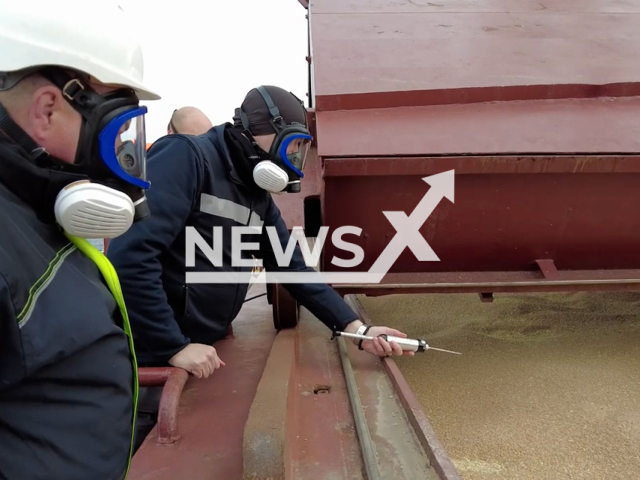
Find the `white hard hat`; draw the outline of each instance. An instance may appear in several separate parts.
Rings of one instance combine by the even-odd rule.
[[[97,2],[83,0],[13,0],[0,2],[0,72],[10,72],[33,67],[54,65],[74,69],[90,75],[103,84],[129,87],[135,90],[140,100],[156,100],[161,97],[143,85],[143,57],[141,47],[135,36],[136,27],[117,3],[104,0]]]

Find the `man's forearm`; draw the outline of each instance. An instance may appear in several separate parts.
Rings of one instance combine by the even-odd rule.
[[[136,255],[134,259],[129,244],[122,241],[115,244],[115,248],[109,247],[112,262],[118,273],[122,290],[127,308],[133,334],[137,358],[141,365],[157,365],[166,364],[170,358],[189,344],[189,338],[183,335],[170,305],[161,280],[161,268],[158,260],[148,255]]]
[[[163,290],[149,290],[138,298],[136,307],[131,309],[129,314],[132,328],[137,356],[140,364],[145,365],[156,365],[167,364],[170,358],[183,349],[190,343],[190,339],[183,334],[167,301]]]
[[[302,305],[327,326],[331,330],[345,331],[345,328],[355,321],[359,321],[359,317],[336,291],[328,285],[324,284],[284,284],[283,287]]]
[[[359,317],[336,291],[325,283],[311,283],[307,284],[283,284],[284,288],[302,305],[312,313],[330,329],[342,331],[355,321],[359,321]],[[296,244],[290,263],[287,267],[279,267],[268,235],[264,233],[261,245],[261,250],[264,266],[267,271],[290,271],[318,273],[312,268],[307,266],[299,246]],[[290,241],[291,237],[277,207],[272,201],[265,220],[265,225],[275,227],[282,250],[286,251]]]

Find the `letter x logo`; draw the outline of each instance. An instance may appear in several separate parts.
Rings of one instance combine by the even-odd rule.
[[[409,216],[400,211],[382,212],[393,226],[397,233],[370,269],[368,273],[385,275],[406,247],[410,249],[419,261],[439,261],[439,258],[424,238],[419,231],[444,196],[454,203],[454,169],[432,176],[421,179],[432,186]]]

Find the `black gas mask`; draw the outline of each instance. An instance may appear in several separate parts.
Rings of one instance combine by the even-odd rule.
[[[270,123],[275,133],[274,139],[269,152],[264,151],[257,143],[249,129],[250,125],[246,112],[241,108],[237,110],[237,114],[240,118],[244,134],[249,140],[262,160],[253,168],[253,179],[259,187],[272,193],[300,193],[300,182],[304,175],[303,171],[312,137],[304,124],[295,123],[287,124],[281,115],[279,110],[264,87],[258,87],[257,89],[267,105],[271,116]],[[300,105],[306,115],[302,101]]]
[[[37,166],[57,171],[58,179],[62,175],[68,176],[69,182],[57,196],[54,207],[56,220],[70,234],[85,238],[113,238],[122,234],[136,221],[150,215],[144,191],[151,185],[146,179],[146,145],[144,115],[147,111],[146,107],[139,106],[139,101],[133,90],[123,89],[101,95],[91,88],[88,78],[75,78],[61,69],[47,68],[38,72],[62,90],[63,96],[82,117],[82,123],[75,161],[72,165],[55,158],[39,147],[11,120],[3,119],[11,127],[3,129],[31,155],[32,160]],[[21,78],[15,78],[14,84]],[[5,74],[6,79],[12,74]]]

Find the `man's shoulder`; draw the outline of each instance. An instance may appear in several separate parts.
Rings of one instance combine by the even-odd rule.
[[[226,149],[224,135],[226,124],[222,124],[212,128],[203,134],[189,137],[186,140],[191,142],[203,157],[210,161],[216,161],[223,158]]]
[[[199,155],[212,155],[219,156],[221,147],[224,141],[224,132],[225,124],[210,128],[212,129],[200,135],[174,134],[162,136],[152,144],[149,149],[147,155],[148,159],[152,159],[160,155],[165,155],[170,151],[180,151],[186,154]]]
[[[180,134],[174,134],[161,137],[151,145],[147,152],[147,162],[156,164],[161,161],[165,166],[168,162],[177,161],[186,158],[195,158],[198,154],[195,144],[188,136]]]
[[[0,231],[0,250],[7,255],[15,257],[19,261],[26,261],[26,259],[21,259],[20,255],[27,251],[33,252],[36,257],[46,257],[45,251],[50,250],[54,253],[69,242],[56,225],[43,223],[38,218],[34,210],[10,191],[6,186],[0,183],[0,223],[2,227]]]
[[[10,290],[15,305],[22,308],[30,297],[52,277],[58,266],[76,249],[58,229],[55,225],[47,225],[38,220],[34,211],[17,199],[4,195],[5,191],[0,187],[0,223],[4,226],[0,231],[0,275]]]

